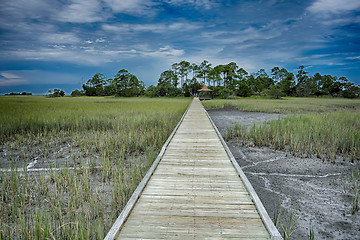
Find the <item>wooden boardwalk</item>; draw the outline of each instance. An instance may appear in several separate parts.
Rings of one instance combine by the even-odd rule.
[[[113,226],[106,239],[223,239],[227,238],[240,239],[281,239],[280,235],[269,220],[266,212],[260,203],[255,204],[257,196],[253,197],[245,183],[239,175],[239,166],[235,167],[231,158],[218,135],[217,131],[213,126],[199,100],[195,98],[178,128],[173,136],[155,167],[151,171],[147,180],[134,198],[128,204],[127,209]]]

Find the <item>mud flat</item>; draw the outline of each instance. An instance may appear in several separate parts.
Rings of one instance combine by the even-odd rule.
[[[314,229],[315,239],[360,239],[360,213],[351,214],[353,194],[352,185],[352,172],[359,168],[358,164],[346,162],[339,157],[334,164],[317,158],[304,158],[294,157],[290,152],[276,151],[267,147],[259,148],[251,144],[243,146],[240,138],[228,140],[227,143],[234,156],[252,184],[272,219],[276,211],[281,211],[279,229],[280,233],[289,223],[290,212],[295,213],[296,220],[294,224],[296,229],[289,239],[308,239],[310,229]],[[226,107],[222,109],[208,110],[209,114],[223,136],[226,136],[227,129],[238,123],[249,126],[285,116],[280,114],[275,114],[248,112],[242,112],[233,108]]]

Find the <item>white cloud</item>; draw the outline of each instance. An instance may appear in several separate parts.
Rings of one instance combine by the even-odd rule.
[[[313,55],[297,57],[296,60],[302,62],[308,62],[313,60],[317,60],[331,57],[338,55],[336,54],[313,54]]]
[[[356,56],[352,57],[348,57],[345,59],[354,60],[360,60],[360,56]]]
[[[184,50],[181,50],[175,49],[167,45],[167,46],[159,48],[159,49],[155,51],[151,51],[141,52],[141,54],[145,56],[158,57],[178,57],[183,55],[184,54]]]
[[[154,3],[150,0],[104,0],[107,6],[111,8],[113,12],[118,13],[126,13],[134,15],[147,15],[152,14],[151,7],[156,4]]]
[[[325,62],[324,66],[325,65],[330,66],[342,66],[347,64],[343,62]]]
[[[185,22],[176,22],[169,25],[161,23],[155,24],[115,24],[117,25],[103,24],[102,26],[103,30],[110,31],[118,33],[142,32],[164,33],[166,33],[170,31],[180,31],[180,32],[196,30],[202,27],[199,25],[194,24]]]
[[[63,7],[62,11],[57,15],[56,19],[63,22],[86,23],[97,22],[101,22],[109,18],[112,14],[117,13],[124,13],[137,16],[146,15],[152,15],[157,12],[152,7],[157,4],[150,0],[72,0],[71,3]]]
[[[94,56],[97,56],[105,62],[112,62],[121,57],[121,58],[125,58],[134,57],[138,52],[138,51],[134,49],[128,50],[101,50],[91,49],[87,49],[86,48],[85,53],[88,53]]]
[[[101,38],[99,38],[95,40],[95,42],[100,43],[105,42],[105,39]]]
[[[150,32],[161,33],[166,32],[167,28],[165,25],[161,24],[123,24],[125,25],[120,25],[120,28],[125,29],[129,30],[127,31],[142,32]]]
[[[340,66],[348,64],[344,61],[344,59],[348,59],[345,53],[333,53],[331,54],[316,54],[308,56],[303,56],[305,55],[299,56],[294,56],[292,59],[296,60],[298,62],[302,65],[310,65],[310,67],[315,66],[325,66],[323,65],[332,66]]]
[[[62,21],[62,22],[83,23],[89,23],[102,21],[104,18],[102,15],[102,8],[99,1],[97,0],[73,0],[71,3],[63,7],[63,9],[56,15],[55,20]]]
[[[57,8],[59,7],[59,3],[57,1],[47,0],[0,0],[0,17],[5,17],[9,19],[17,20],[18,21],[22,19],[39,19],[50,16],[55,13]]]
[[[122,26],[109,24],[103,24],[102,27],[102,29],[110,32],[118,32],[127,31],[127,29]]]
[[[235,30],[227,31],[209,31],[201,33],[201,38],[208,40],[206,41],[214,42],[217,44],[235,44],[248,43],[248,41],[267,40],[275,38],[280,36],[289,29],[289,26],[285,24],[281,21],[273,21],[267,24],[256,28],[252,26],[250,26],[242,30],[234,31]],[[252,42],[253,46],[256,43]]]
[[[184,50],[176,49],[169,46],[166,46],[156,49],[148,47],[143,47],[141,50],[127,45],[127,49],[114,49],[110,50],[98,49],[91,47],[68,48],[50,47],[45,47],[34,50],[21,49],[4,53],[15,59],[32,60],[41,61],[64,62],[79,64],[81,65],[96,66],[100,65],[104,63],[116,62],[135,57],[140,57],[169,58],[182,56],[184,54]]]
[[[169,30],[178,31],[191,31],[199,29],[202,27],[201,25],[196,23],[182,22],[177,22],[170,24],[168,27]]]
[[[70,0],[64,1],[42,0],[1,0],[0,5],[0,26],[12,25],[15,23],[6,23],[10,19],[16,21],[16,23],[25,21],[29,19],[50,19],[61,22],[82,23],[103,22],[115,13],[125,13],[138,16],[141,15],[153,15],[157,11],[151,7],[157,4],[150,0]]]
[[[45,32],[54,32],[56,31],[56,27],[54,27],[54,25],[47,23],[37,23],[22,21],[13,21],[8,19],[4,21],[1,21],[0,22],[0,27],[4,29],[6,29],[14,33],[21,35],[17,37],[22,37],[26,36],[27,40],[29,40],[29,38],[35,38]],[[1,16],[0,15],[0,20],[1,20]]]
[[[332,13],[336,14],[354,10],[360,10],[360,1],[358,0],[315,0],[307,9],[307,10],[313,13],[321,13],[325,14]]]

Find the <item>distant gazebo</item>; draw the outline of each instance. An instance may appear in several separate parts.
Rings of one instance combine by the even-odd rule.
[[[210,89],[204,84],[202,88],[198,90],[196,90],[200,93],[198,94],[199,100],[211,100],[212,98],[212,94],[213,90]]]

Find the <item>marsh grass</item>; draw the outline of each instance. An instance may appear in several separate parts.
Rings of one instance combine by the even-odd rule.
[[[282,233],[283,237],[284,240],[288,240],[291,239],[291,235],[297,230],[298,226],[297,227],[299,217],[297,216],[296,211],[295,209],[291,208],[288,210],[282,210],[282,209],[279,204],[278,206],[275,206],[274,211],[273,220],[275,227],[279,229]]]
[[[345,111],[360,111],[360,99],[327,98],[301,98],[288,97],[281,99],[273,99],[251,98],[225,99],[216,99],[209,101],[204,101],[203,104],[207,110],[208,109],[223,108],[227,106],[236,108],[243,111],[252,112],[280,113],[291,114],[318,113],[326,113],[336,111],[344,112]]]
[[[279,228],[280,224],[281,217],[282,213],[282,208],[281,210],[280,206],[275,206],[274,210],[273,221],[276,228]]]
[[[295,210],[291,209],[289,213],[288,214],[288,218],[286,219],[284,224],[280,223],[281,226],[283,231],[283,239],[285,240],[289,240],[292,234],[296,231],[298,227],[297,226],[297,222],[299,217],[297,216]]]
[[[354,100],[335,98],[286,98],[281,100],[259,99],[250,99],[224,100],[214,100],[203,103],[208,108],[221,108],[227,106],[231,106],[243,111],[255,111],[273,113],[284,113],[289,115],[281,119],[273,120],[263,124],[256,124],[249,128],[240,124],[228,129],[225,139],[230,139],[236,137],[240,137],[243,144],[253,144],[260,147],[265,146],[270,146],[275,149],[290,151],[297,156],[310,157],[314,155],[319,158],[331,160],[333,163],[339,155],[340,156],[351,161],[360,160],[360,100]]]
[[[0,172],[1,189],[0,194],[0,221],[1,226],[0,239],[102,239],[106,234],[157,155],[159,150],[179,120],[191,99],[101,98],[71,98],[51,99],[38,96],[0,97],[0,137],[2,160],[9,164],[10,172]],[[47,163],[48,170],[36,173],[26,171],[26,165],[36,157],[41,161]],[[24,171],[18,171],[19,166],[23,167]],[[58,159],[66,159],[60,163]]]
[[[315,156],[322,159],[326,159],[335,162],[337,156],[340,156],[351,161],[360,160],[360,112],[333,112],[331,113],[309,114],[288,116],[278,120],[272,120],[264,124],[253,125],[249,128],[239,125],[228,131],[227,138],[237,137],[241,137],[243,144],[247,144],[252,143],[257,146],[270,146],[275,149],[290,151],[297,156],[310,157]]]

